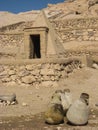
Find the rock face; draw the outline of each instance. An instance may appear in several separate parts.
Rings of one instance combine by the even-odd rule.
[[[53,16],[54,20],[56,18],[64,19],[73,15],[74,17],[78,15],[81,16],[85,15],[88,16],[88,15],[93,16],[98,16],[98,0],[64,0],[66,1],[61,3],[55,4],[48,4],[48,7],[44,9],[46,13],[46,15],[48,18],[52,18]],[[21,22],[34,21],[37,17],[40,12],[39,10],[35,11],[31,10],[33,11],[24,12],[24,13],[15,14],[8,12],[0,12],[0,27],[9,25]]]
[[[98,6],[98,0],[67,0],[63,3],[61,3],[53,5],[51,3],[51,6],[47,6],[49,7],[45,9],[46,11],[47,16],[50,18],[58,19],[61,18],[59,19],[64,19],[74,17],[85,16],[89,17],[87,16],[98,16],[97,9],[98,11],[98,8],[95,7]],[[95,10],[97,11],[94,11]]]

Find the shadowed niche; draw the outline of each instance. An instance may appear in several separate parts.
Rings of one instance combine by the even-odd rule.
[[[40,47],[40,35],[30,35],[30,59],[35,58],[41,58]]]

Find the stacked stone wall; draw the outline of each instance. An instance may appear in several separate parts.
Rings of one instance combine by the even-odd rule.
[[[24,42],[24,38],[23,34],[9,34],[5,33],[7,34],[1,33],[0,34],[0,60],[2,58],[6,58],[4,57],[9,58],[15,58],[17,55],[18,52],[19,54],[21,50],[22,50]]]
[[[56,21],[51,21],[55,27],[57,33],[61,41],[61,42],[65,43],[67,41],[75,41],[73,40],[80,41],[98,41],[98,18],[81,18],[79,19],[69,19],[57,21],[55,20]]]
[[[15,65],[14,61],[12,65],[10,61],[9,64],[3,64],[3,61],[0,65],[0,79],[1,83],[13,85],[13,84],[26,85],[41,85],[52,86],[56,83],[62,78],[67,78],[69,74],[73,72],[73,70],[78,68],[79,69],[81,65],[81,61],[79,60],[70,60],[70,58],[67,62],[66,60],[63,62],[46,62],[40,63],[42,62],[34,63],[34,62],[30,60],[31,63],[28,63],[24,64],[23,60],[20,65],[16,63]]]
[[[65,30],[62,31],[61,29],[58,34],[61,39],[62,39],[63,43],[65,43],[67,41],[98,41],[98,28],[96,29],[79,29],[75,30],[77,29],[67,31]]]
[[[27,28],[32,27],[34,22],[32,21],[28,22],[21,22],[14,24],[6,26],[0,28],[0,32],[4,32],[2,33],[6,32],[4,33],[8,32],[17,31],[15,32],[23,31],[24,28]]]
[[[73,51],[74,50],[70,51],[72,50],[67,50],[62,54],[63,56],[61,57],[68,58],[66,57],[79,56],[85,56],[83,55],[88,56],[92,56],[90,57],[94,56],[98,56],[98,51],[92,50],[94,51],[90,50],[90,51],[85,49],[83,50],[77,51],[79,50]]]

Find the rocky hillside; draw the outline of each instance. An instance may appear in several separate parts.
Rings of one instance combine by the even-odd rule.
[[[28,11],[30,12],[25,12],[17,14],[15,14],[8,12],[0,12],[0,27],[6,26],[9,25],[18,23],[23,22],[34,21],[37,16],[40,12],[41,11]]]
[[[49,4],[47,8],[45,10],[46,14],[48,18],[59,19],[73,18],[80,17],[86,17],[84,16],[88,17],[86,16],[93,17],[97,17],[98,15],[98,0],[68,0],[62,3],[60,3],[53,5],[54,4]]]
[[[97,17],[98,15],[98,0],[67,0],[61,3],[55,4],[48,4],[47,8],[44,9],[47,17],[49,18],[56,19],[61,19],[72,18],[89,16],[90,17]],[[14,14],[9,12],[0,12],[0,27],[9,25],[19,23],[21,22],[34,21],[36,17],[37,17],[40,12],[41,11],[30,11],[28,12],[23,12],[18,14]]]

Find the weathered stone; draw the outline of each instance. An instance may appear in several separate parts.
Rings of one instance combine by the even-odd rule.
[[[10,77],[14,82],[17,78],[17,75],[11,75]]]
[[[20,71],[18,74],[18,76],[23,77],[29,75],[31,73],[29,71],[23,70],[24,71]]]
[[[57,76],[55,76],[55,81],[59,81],[59,77]]]
[[[0,73],[0,76],[6,76],[8,74],[7,71],[4,71]]]
[[[55,71],[55,76],[56,76],[60,77],[61,75],[60,71]]]
[[[51,81],[43,81],[42,84],[42,86],[46,87],[50,87],[53,86],[53,82]]]
[[[39,69],[36,69],[30,72],[32,75],[39,75],[40,71]]]
[[[33,65],[26,65],[26,69],[29,71],[33,70],[34,66],[33,68]]]
[[[53,76],[51,76],[51,80],[54,81],[55,81],[55,77]]]
[[[67,73],[71,73],[73,70],[71,66],[72,65],[68,65],[65,69],[65,70]]]
[[[50,69],[47,71],[47,75],[55,75],[54,72],[54,70]]]
[[[21,66],[20,67],[19,65],[18,70],[21,71],[25,70],[25,66],[23,65]]]
[[[43,65],[39,64],[35,66],[39,69],[41,69],[41,66]]]
[[[95,40],[98,41],[98,37],[95,37]]]
[[[40,74],[43,75],[47,75],[46,72],[47,74],[47,69],[41,69],[41,70]]]
[[[89,38],[89,40],[94,41],[95,40],[94,36],[93,36]]]
[[[0,73],[4,71],[4,70],[3,66],[0,66]]]
[[[26,76],[24,77],[23,77],[21,81],[24,82],[22,83],[30,84],[36,81],[35,77],[31,76]]]
[[[1,78],[2,82],[10,82],[12,80],[9,78],[3,78],[2,80]]]
[[[40,74],[43,75],[54,75],[54,70],[50,69],[41,69],[41,70]]]
[[[6,82],[6,86],[16,86],[18,84],[14,81],[9,81],[11,82]]]
[[[43,78],[43,81],[49,81],[50,80],[50,76],[44,75],[46,76],[43,76],[42,80]]]
[[[95,63],[91,66],[95,69],[98,69],[98,65]]]
[[[61,68],[59,64],[56,64],[54,67],[55,70],[61,70]]]
[[[13,70],[11,70],[7,72],[9,73],[7,74],[11,75],[15,75],[17,73]]]
[[[68,75],[66,71],[62,71],[61,74],[62,77],[67,78],[68,76]]]
[[[4,66],[5,71],[6,70],[9,69],[9,66]]]
[[[49,64],[45,64],[45,68],[48,69],[50,69],[51,65]]]

